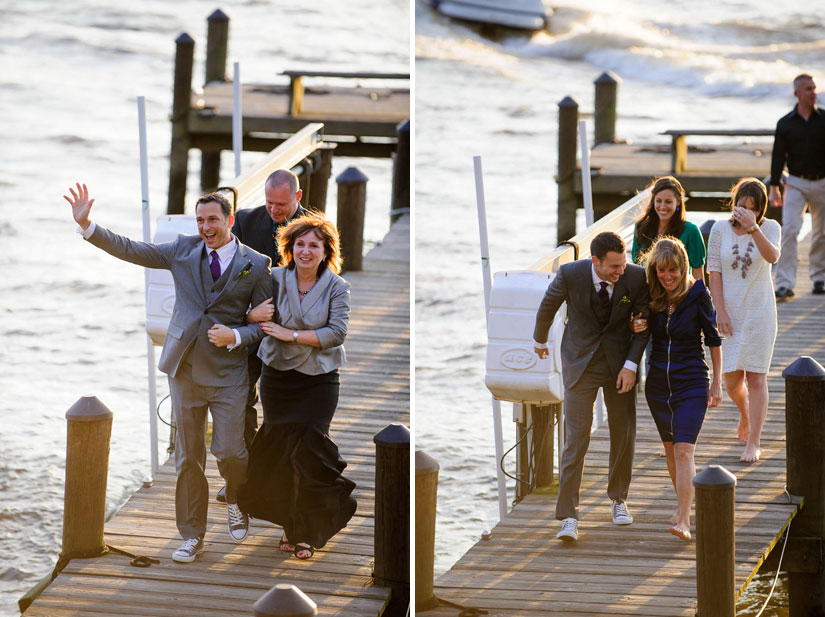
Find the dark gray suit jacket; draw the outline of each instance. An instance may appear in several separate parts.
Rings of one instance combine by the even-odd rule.
[[[174,378],[185,355],[192,349],[189,358],[193,368],[193,380],[200,385],[229,386],[243,383],[247,374],[247,361],[246,346],[259,340],[265,335],[257,324],[246,325],[246,313],[250,305],[254,306],[273,295],[270,259],[239,243],[224,287],[210,303],[203,282],[201,269],[204,258],[204,242],[197,235],[179,235],[176,240],[158,245],[133,241],[97,225],[87,241],[120,259],[146,267],[170,270],[175,284],[176,299],[159,364],[160,370]],[[207,332],[215,323],[238,329],[242,344],[231,351],[208,342]]]
[[[644,268],[628,263],[624,273],[615,284],[611,300],[611,314],[607,325],[602,328],[591,305],[591,295],[595,295],[591,272],[592,261],[588,258],[569,263],[560,267],[545,293],[537,313],[534,340],[539,343],[546,342],[549,329],[556,313],[563,302],[567,302],[567,323],[561,344],[562,372],[565,388],[573,388],[584,373],[591,359],[601,344],[611,370],[617,377],[626,360],[639,363],[649,336],[649,330],[634,335],[630,329],[630,315],[642,312],[646,315],[649,311],[649,295]]]

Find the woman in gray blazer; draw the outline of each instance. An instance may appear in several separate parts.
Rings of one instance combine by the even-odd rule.
[[[346,360],[343,344],[346,334],[350,308],[350,285],[338,275],[342,263],[338,231],[332,223],[320,216],[302,216],[279,230],[277,241],[284,266],[273,269],[274,297],[251,310],[247,319],[261,322],[261,327],[267,335],[261,343],[258,356],[263,360],[260,389],[264,420],[250,449],[248,480],[239,497],[239,506],[251,516],[271,521],[285,528],[279,547],[300,559],[308,559],[348,522],[355,511],[356,503],[350,494],[356,485],[341,474],[346,466],[328,432],[338,401],[340,383],[338,369]],[[276,321],[267,321],[274,313]]]

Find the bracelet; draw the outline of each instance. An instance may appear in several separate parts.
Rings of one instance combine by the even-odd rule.
[[[760,229],[758,224],[754,224],[752,227],[747,230],[748,235],[749,234],[753,234],[756,231]]]

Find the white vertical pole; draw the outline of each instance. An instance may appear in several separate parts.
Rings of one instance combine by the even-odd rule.
[[[232,124],[233,130],[233,147],[235,167],[235,178],[239,177],[241,173],[242,132],[242,108],[241,91],[239,62],[235,62],[233,74],[233,120]]]
[[[592,193],[590,162],[589,157],[590,153],[588,145],[586,121],[580,120],[578,124],[579,134],[579,141],[581,150],[582,188],[586,221],[586,225],[588,228],[594,224],[594,215]],[[604,422],[605,418],[603,395],[601,388],[598,392],[594,417],[594,428],[596,428]]]
[[[138,108],[139,134],[142,212],[143,232],[143,239],[146,243],[151,241],[151,226],[149,200],[148,167],[145,104],[145,97],[141,96],[137,98]],[[151,476],[143,481],[151,483],[152,479],[158,468],[158,432],[156,410],[157,403],[156,380],[156,364],[154,346],[147,332],[146,336],[149,398],[150,426],[150,442]],[[148,301],[148,296],[150,277],[150,269],[144,268],[146,301]]]
[[[586,219],[586,226],[590,227],[594,222],[593,202],[592,198],[591,177],[589,154],[590,154],[588,145],[586,124],[584,120],[580,120],[578,124],[579,132],[579,141],[581,150],[582,188]]]
[[[489,321],[489,307],[491,287],[491,275],[490,271],[485,200],[484,196],[482,166],[480,156],[473,156],[479,225],[482,271],[484,288],[485,316]],[[506,485],[504,475],[501,469],[501,462],[503,455],[503,442],[501,412],[500,401],[492,399],[494,427],[495,450],[498,494],[499,515],[502,520],[507,516]]]

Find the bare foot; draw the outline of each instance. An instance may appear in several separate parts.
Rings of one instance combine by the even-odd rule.
[[[284,533],[280,539],[279,546],[279,550],[286,552],[291,553],[295,550],[295,546],[290,543],[289,542]]]
[[[740,458],[740,462],[755,462],[759,460],[761,455],[761,450],[757,447],[749,445],[746,445],[745,449],[743,453]]]
[[[680,520],[681,516],[679,510],[677,509],[674,513],[668,520],[668,522],[672,525],[677,525]]]
[[[738,424],[737,431],[738,438],[743,442],[747,442],[749,434],[749,423],[746,415],[740,415],[740,419]]]
[[[666,457],[667,455],[666,450],[661,450],[659,454],[660,457]]]
[[[679,525],[674,525],[668,528],[668,532],[686,541],[691,540],[691,534],[689,530]]]

